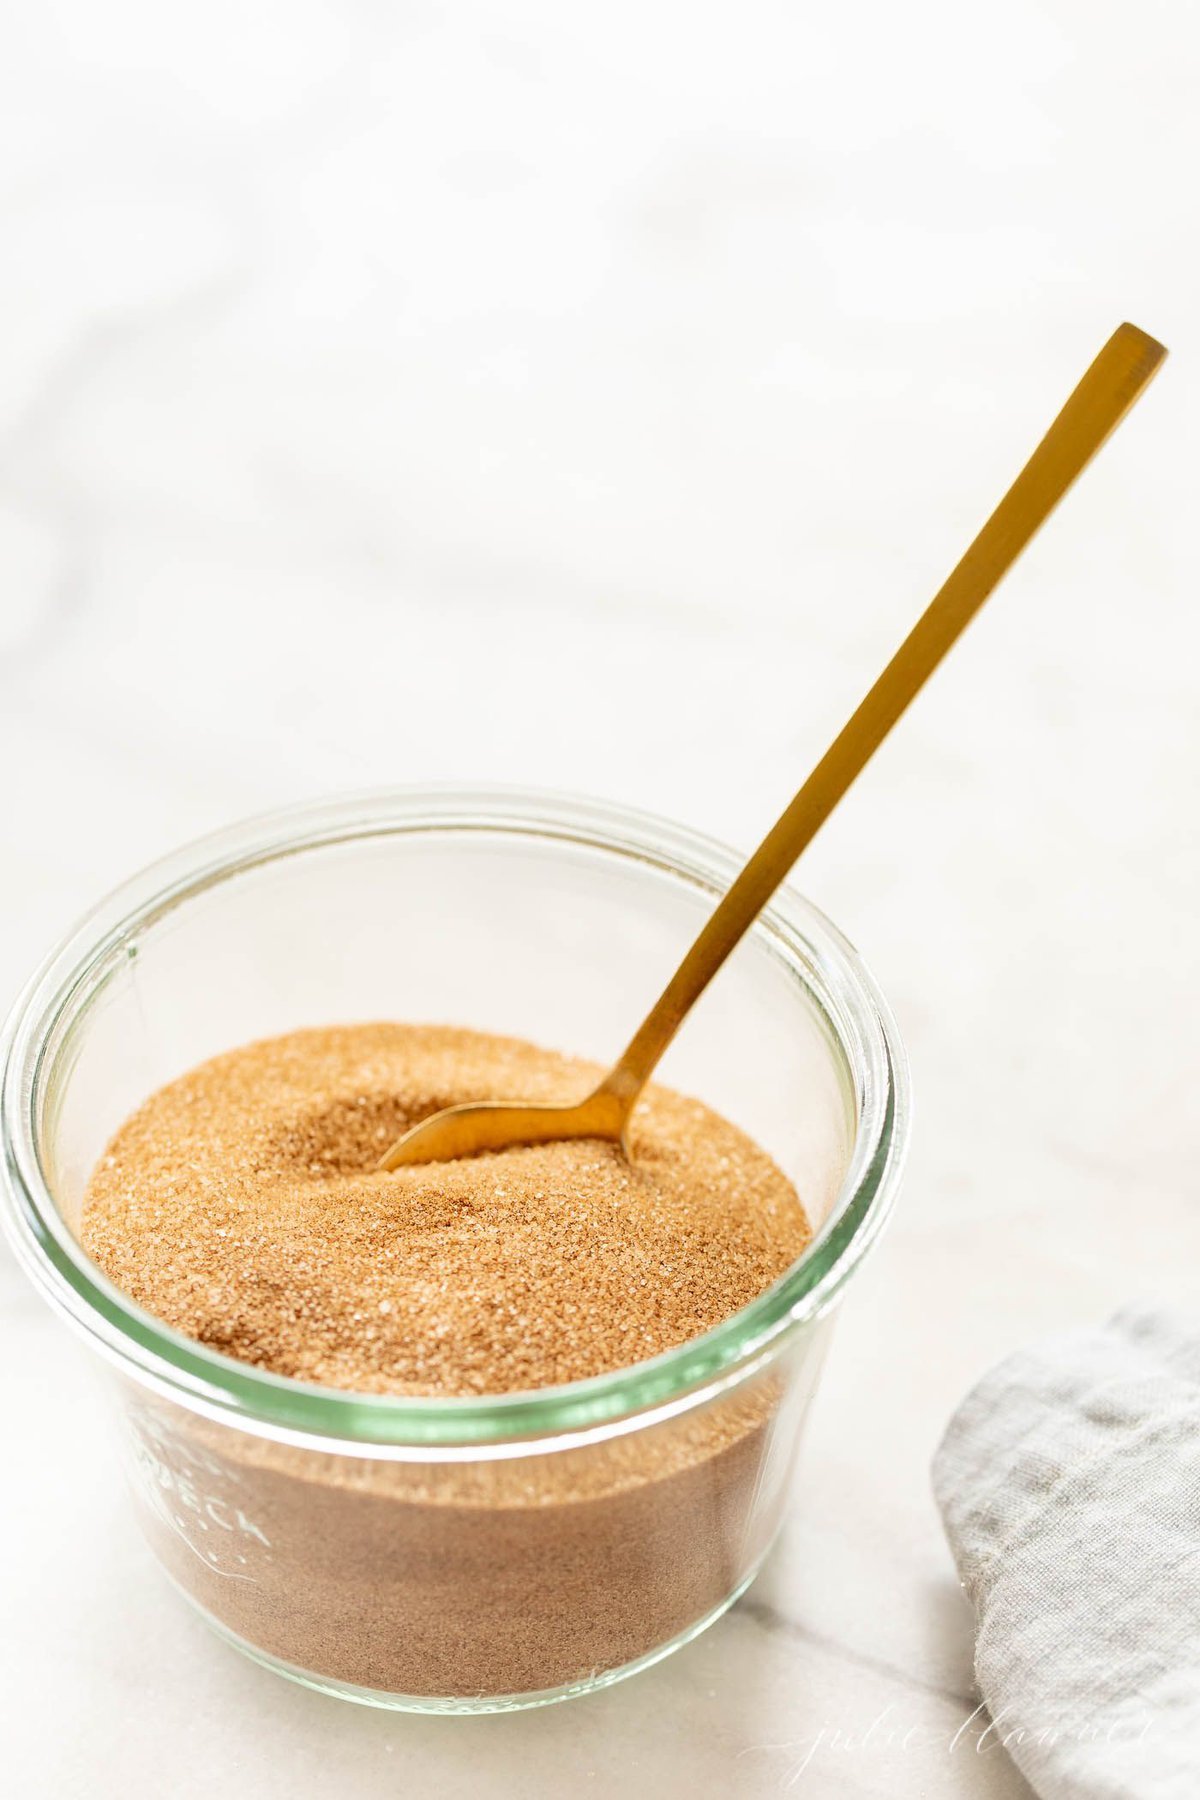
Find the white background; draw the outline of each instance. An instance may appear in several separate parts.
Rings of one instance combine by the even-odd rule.
[[[1004,1755],[953,1737],[972,1709],[970,1627],[928,1490],[928,1459],[954,1400],[1004,1351],[1137,1298],[1194,1299],[1199,1250],[1191,1067],[1200,982],[1196,945],[1197,371],[1197,15],[1183,0],[869,4],[387,4],[217,0],[193,6],[42,4],[0,14],[0,749],[4,765],[0,986],[12,993],[51,940],[130,868],[245,811],[348,787],[453,778],[545,783],[642,803],[749,848],[966,543],[1110,328],[1128,316],[1175,348],[1164,374],[806,858],[800,882],[855,938],[893,1000],[912,1053],[918,1112],[909,1179],[890,1238],[849,1302],[809,1442],[794,1523],[748,1604],[669,1665],[607,1694],[546,1713],[468,1722],[375,1716],[292,1690],[213,1643],[163,1585],[128,1522],[83,1359],[5,1261],[0,1373],[6,1430],[3,1762],[14,1794],[150,1797],[676,1792],[1005,1798],[1028,1792]]]

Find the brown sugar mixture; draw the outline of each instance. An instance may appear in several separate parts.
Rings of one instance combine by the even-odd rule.
[[[285,1376],[381,1395],[468,1396],[544,1387],[636,1363],[707,1330],[755,1297],[804,1250],[810,1231],[794,1189],[761,1149],[702,1104],[653,1088],[636,1117],[632,1163],[598,1142],[544,1146],[379,1175],[377,1159],[407,1124],[452,1101],[489,1097],[573,1099],[597,1076],[593,1067],[511,1040],[444,1028],[371,1025],[298,1032],[218,1056],[157,1093],[117,1132],[86,1193],[80,1236],[93,1259],[141,1305],[205,1345]],[[279,1442],[250,1418],[208,1414],[126,1381],[131,1473],[147,1534],[179,1587],[245,1649],[334,1688],[438,1710],[513,1705],[584,1689],[686,1637],[718,1612],[754,1574],[781,1519],[798,1428],[819,1368],[824,1326],[814,1326],[764,1367],[649,1421],[639,1413],[593,1432],[439,1452],[305,1437]]]
[[[480,1098],[572,1099],[587,1090],[598,1070],[523,1042],[452,1028],[376,1024],[295,1032],[219,1055],[158,1092],[120,1129],[91,1179],[82,1213],[82,1244],[112,1280],[151,1313],[215,1350],[296,1379],[353,1390],[412,1395],[492,1394],[569,1382],[643,1361],[708,1330],[756,1297],[801,1254],[811,1233],[795,1190],[764,1152],[710,1108],[660,1088],[652,1088],[636,1116],[631,1162],[614,1146],[594,1141],[553,1144],[378,1174],[378,1158],[405,1127],[444,1105]]]

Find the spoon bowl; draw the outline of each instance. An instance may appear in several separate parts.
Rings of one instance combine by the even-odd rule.
[[[453,1159],[506,1148],[516,1144],[528,1145],[576,1139],[600,1139],[615,1142],[626,1148],[624,1135],[629,1111],[617,1096],[603,1085],[578,1104],[532,1106],[517,1102],[486,1101],[461,1103],[438,1111],[409,1129],[389,1150],[378,1167],[389,1172],[405,1165]]]

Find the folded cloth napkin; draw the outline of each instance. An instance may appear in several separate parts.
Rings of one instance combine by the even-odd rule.
[[[960,1405],[934,1458],[934,1488],[954,1558],[977,1617],[976,1676],[992,1718],[992,1732],[1044,1800],[1200,1800],[1200,1324],[1140,1309],[1123,1312],[1102,1329],[1067,1336],[1013,1356],[989,1374]]]

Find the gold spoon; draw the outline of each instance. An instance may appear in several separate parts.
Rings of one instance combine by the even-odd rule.
[[[462,1157],[515,1145],[578,1138],[608,1139],[627,1149],[626,1135],[631,1113],[653,1071],[692,1006],[749,928],[868,760],[1030,539],[1147,385],[1167,352],[1162,345],[1128,322],[1117,329],[1086,372],[1023,470],[853,715],[730,887],[613,1069],[589,1096],[577,1104],[549,1106],[497,1101],[473,1102],[442,1109],[411,1128],[389,1150],[378,1167],[389,1171],[406,1164]]]

